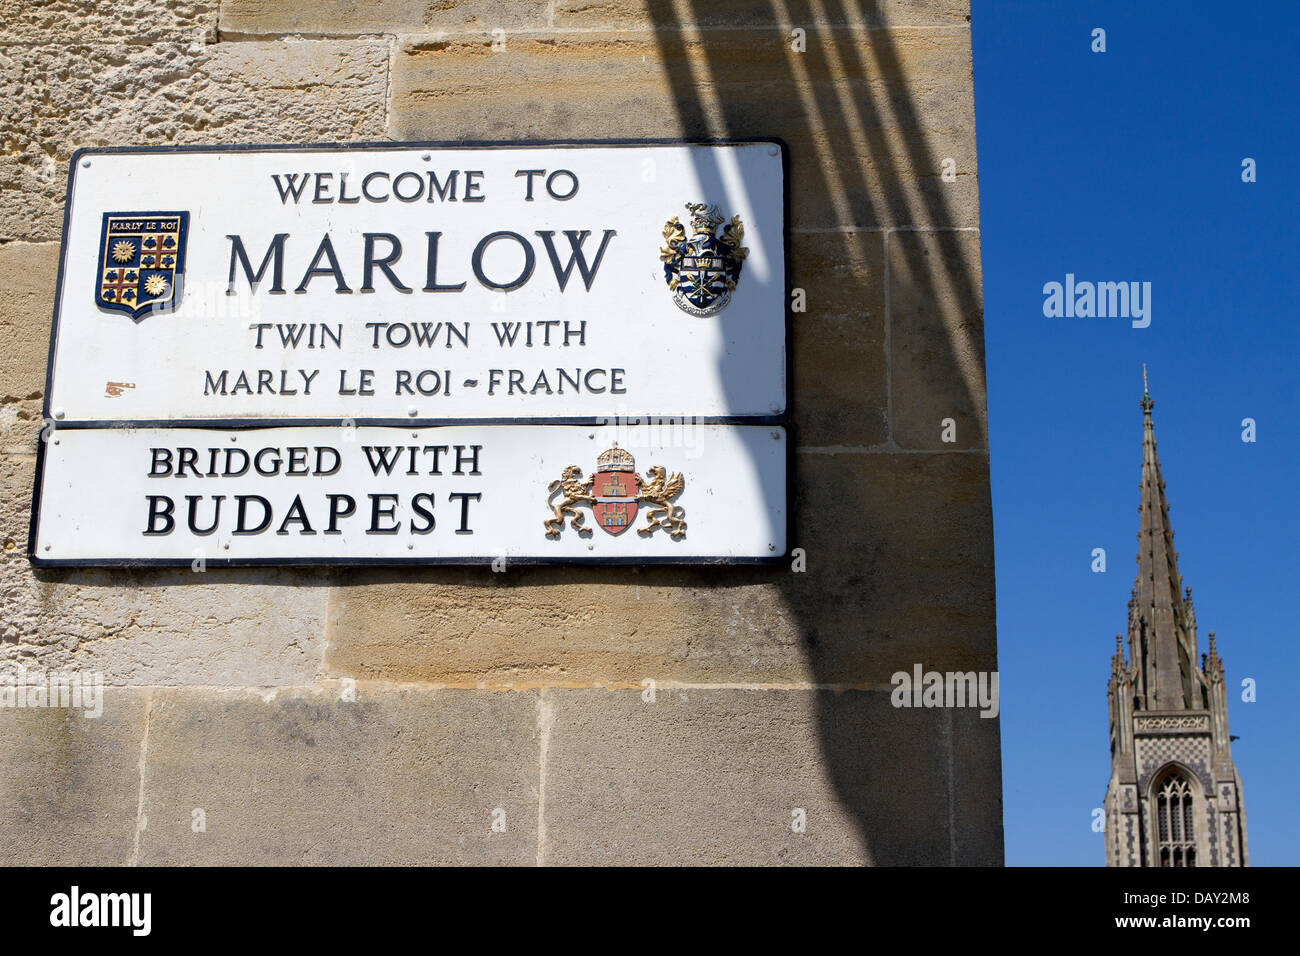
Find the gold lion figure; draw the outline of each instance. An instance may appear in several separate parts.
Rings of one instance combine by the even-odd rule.
[[[663,233],[667,245],[660,250],[661,261],[667,262],[677,256],[681,245],[687,240],[686,229],[675,215],[666,223]],[[679,280],[675,276],[668,281],[669,289],[676,290]]]
[[[744,235],[744,227],[739,215],[734,215],[728,224],[724,226],[719,242],[730,250],[731,256],[737,263],[741,262],[747,257],[749,250],[742,246]],[[726,281],[728,288],[734,291],[736,287],[736,282],[729,278]]]
[[[562,473],[562,478],[551,482],[548,488],[548,503],[553,509],[553,517],[544,520],[547,538],[558,538],[563,528],[565,516],[570,516],[570,526],[580,534],[591,534],[592,530],[583,525],[585,514],[573,506],[583,502],[594,504],[592,493],[593,478],[588,478],[585,482],[581,480],[582,471],[577,465],[568,465]],[[563,499],[556,505],[551,499],[563,489]]]
[[[669,476],[664,466],[651,466],[647,473],[651,480],[644,484],[638,499],[648,502],[652,506],[647,513],[648,525],[637,530],[640,535],[650,535],[658,528],[662,528],[675,540],[685,536],[684,508],[671,503],[671,499],[679,495],[684,487],[684,477],[678,472]]]

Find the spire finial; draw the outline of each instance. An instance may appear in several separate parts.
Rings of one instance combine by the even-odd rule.
[[[1149,392],[1147,369],[1145,363],[1143,363],[1143,396],[1140,405],[1145,414],[1149,415],[1154,406],[1154,403],[1151,398]]]

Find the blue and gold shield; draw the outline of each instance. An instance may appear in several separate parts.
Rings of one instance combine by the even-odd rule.
[[[667,245],[660,250],[666,281],[679,308],[691,315],[708,316],[721,312],[728,304],[737,286],[748,250],[742,244],[745,229],[739,216],[733,216],[720,237],[715,231],[724,221],[718,207],[700,203],[687,203],[686,208],[691,214],[692,234],[688,237],[685,228],[675,216],[665,225],[664,234]]]
[[[113,212],[104,214],[100,245],[95,300],[101,308],[124,312],[137,321],[148,313],[172,308],[178,300],[183,277],[189,212],[184,211],[166,212]]]

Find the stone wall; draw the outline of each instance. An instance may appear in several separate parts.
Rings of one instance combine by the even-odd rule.
[[[0,0],[0,542],[0,673],[98,670],[109,684],[102,718],[56,709],[0,709],[0,863],[766,863],[987,864],[1002,862],[999,722],[967,709],[897,709],[889,702],[896,670],[995,670],[994,575],[986,432],[975,137],[968,4],[962,0],[705,3],[701,0],[315,0]],[[778,136],[790,145],[793,282],[807,297],[793,321],[793,546],[804,550],[807,570],[778,567],[243,570],[31,570],[25,553],[68,158],[79,145]]]

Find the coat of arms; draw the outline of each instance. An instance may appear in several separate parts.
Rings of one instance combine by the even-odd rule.
[[[559,538],[567,515],[570,526],[581,535],[593,533],[584,523],[585,514],[575,506],[583,504],[590,505],[597,525],[611,535],[619,535],[632,525],[641,502],[647,505],[647,524],[637,530],[644,537],[662,527],[674,541],[685,536],[684,510],[671,502],[684,490],[684,479],[680,473],[669,474],[664,467],[656,465],[648,469],[649,480],[643,480],[636,472],[633,454],[615,445],[597,457],[597,472],[583,481],[581,469],[575,465],[566,466],[559,480],[551,482],[548,488],[548,505],[553,509],[553,516],[544,520],[547,538]]]
[[[189,213],[180,212],[104,213],[96,277],[95,302],[102,308],[124,312],[136,321],[148,313],[173,307],[179,300],[179,288],[183,276]]]
[[[719,237],[715,229],[725,221],[717,206],[700,203],[687,203],[686,208],[691,214],[691,236],[676,216],[669,220],[663,231],[667,245],[661,249],[666,281],[679,308],[694,316],[707,316],[719,313],[727,306],[740,278],[743,262],[749,250],[742,246],[744,227],[738,215],[732,217]]]

